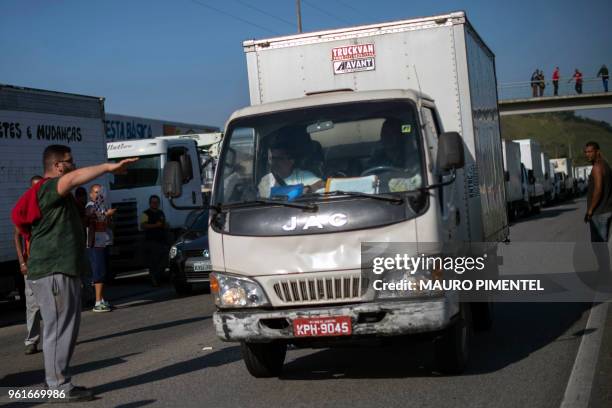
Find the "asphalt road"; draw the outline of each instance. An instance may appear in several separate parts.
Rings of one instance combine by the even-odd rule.
[[[203,293],[183,298],[175,297],[171,288],[165,287],[114,301],[118,307],[113,313],[97,314],[84,312],[78,345],[73,359],[74,383],[94,388],[98,399],[86,405],[93,407],[189,406],[200,407],[310,407],[331,406],[370,407],[374,406],[455,407],[560,407],[581,341],[587,331],[585,327],[591,305],[582,303],[528,304],[511,303],[497,304],[495,326],[491,331],[476,334],[471,348],[472,358],[468,371],[462,376],[441,376],[434,371],[431,345],[425,342],[382,348],[358,348],[326,350],[289,350],[282,377],[271,379],[253,379],[246,371],[237,345],[222,342],[215,337],[211,319],[214,308],[210,296]],[[512,241],[571,241],[588,239],[588,232],[582,221],[584,199],[543,210],[539,216],[522,220],[511,227]],[[23,325],[7,322],[0,329],[0,386],[24,387],[43,383],[44,376],[42,353],[27,357],[23,353]],[[592,406],[604,406],[611,400],[609,383],[600,379],[593,387]],[[612,319],[608,318],[604,343],[611,345]],[[597,373],[610,374],[610,367],[599,364]],[[610,353],[612,347],[602,347],[602,353]],[[612,354],[608,354],[605,363],[612,364]],[[143,283],[133,283],[138,288],[144,288]]]

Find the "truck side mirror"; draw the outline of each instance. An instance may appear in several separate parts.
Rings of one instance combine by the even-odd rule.
[[[455,169],[463,168],[465,163],[463,143],[462,139],[458,132],[445,132],[440,135],[438,143],[437,162],[437,168],[445,172]]]
[[[186,183],[193,179],[193,172],[191,158],[187,152],[186,152],[179,156],[179,160],[182,177],[182,183]]]
[[[183,176],[180,163],[176,161],[168,161],[164,167],[163,172],[163,193],[166,197],[173,198],[180,197],[182,193]]]
[[[506,182],[510,181],[510,176],[509,171],[504,171],[504,179]]]

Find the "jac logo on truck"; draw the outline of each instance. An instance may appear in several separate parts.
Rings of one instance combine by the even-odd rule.
[[[332,48],[332,59],[334,74],[341,74],[362,71],[375,70],[375,53],[374,44],[363,44],[359,45],[355,45]]]
[[[348,223],[348,218],[346,214],[340,213],[335,213],[328,215],[313,215],[306,217],[299,218],[296,216],[292,216],[288,223],[282,226],[283,231],[294,231],[299,228],[303,230],[307,230],[313,228],[322,229],[326,226],[341,227]]]

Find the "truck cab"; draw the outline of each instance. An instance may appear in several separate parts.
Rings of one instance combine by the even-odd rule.
[[[142,268],[145,264],[141,251],[143,234],[140,228],[140,217],[148,207],[149,198],[154,194],[161,198],[160,209],[165,213],[168,226],[168,241],[172,241],[176,234],[184,225],[187,215],[192,211],[191,206],[203,206],[202,183],[200,172],[200,158],[194,141],[190,139],[173,139],[156,138],[107,143],[107,152],[109,161],[117,161],[129,157],[139,157],[138,161],[128,169],[125,174],[109,176],[109,193],[110,205],[117,210],[113,221],[114,242],[110,249],[110,260],[113,270],[133,270]],[[180,185],[182,192],[181,197],[174,200],[174,206],[162,193],[162,169],[170,162],[177,162],[183,171]]]

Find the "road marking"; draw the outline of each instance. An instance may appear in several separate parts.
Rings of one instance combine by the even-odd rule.
[[[592,308],[585,329],[585,333],[582,337],[578,351],[565,392],[563,400],[561,404],[561,408],[587,408],[589,404],[590,396],[604,330],[608,309],[609,302],[603,302]],[[589,329],[595,330],[589,333]]]

